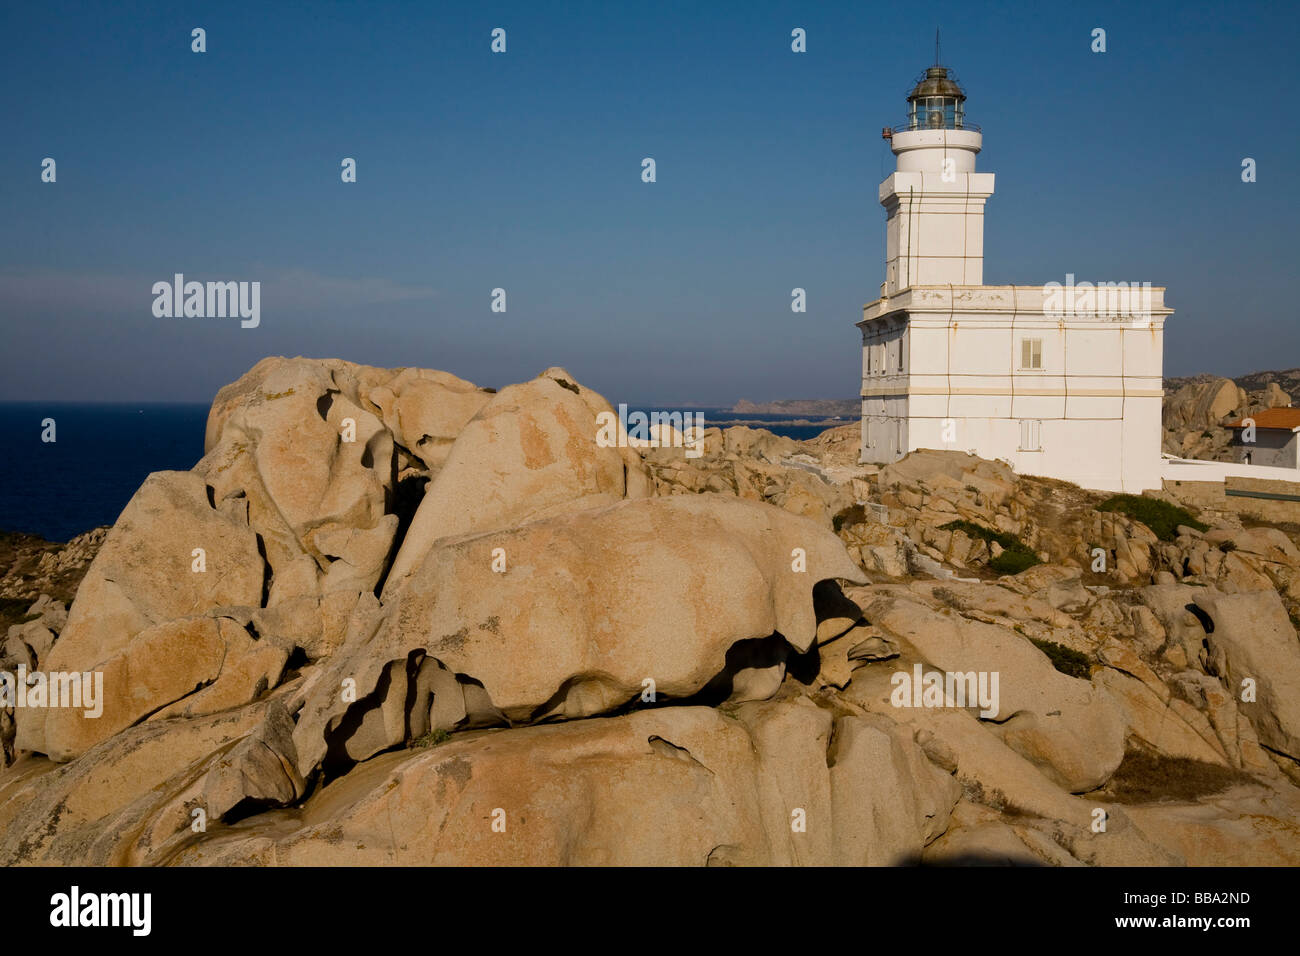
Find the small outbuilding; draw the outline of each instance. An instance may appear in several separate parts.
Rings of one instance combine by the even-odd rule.
[[[1245,464],[1291,468],[1300,468],[1300,461],[1298,457],[1300,425],[1300,408],[1280,407],[1262,410],[1251,416],[1237,420],[1225,426],[1234,432],[1230,445],[1236,461]]]

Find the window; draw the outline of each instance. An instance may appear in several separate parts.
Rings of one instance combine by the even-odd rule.
[[[1042,339],[1032,338],[1021,339],[1021,360],[1020,365],[1022,369],[1043,369],[1042,352]]]
[[[1041,451],[1041,420],[1020,420],[1020,451]]]

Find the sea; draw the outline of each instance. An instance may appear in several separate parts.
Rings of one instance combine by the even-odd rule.
[[[202,457],[208,404],[106,404],[34,402],[0,404],[0,530],[37,535],[59,543],[99,526],[112,524],[150,472],[191,469]],[[655,411],[704,412],[706,426],[746,420],[777,434],[801,440],[812,437],[839,421],[813,425],[792,425],[788,416],[745,413],[741,416],[724,407],[659,407]],[[54,419],[54,442],[42,441],[46,419]],[[629,403],[629,411],[652,409]]]

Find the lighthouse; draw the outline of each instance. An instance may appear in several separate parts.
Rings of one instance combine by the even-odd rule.
[[[886,254],[879,298],[862,308],[862,462],[885,464],[921,448],[956,450],[1007,462],[1019,473],[1061,478],[1092,489],[1134,492],[1161,487],[1160,443],[1164,320],[1173,312],[1164,305],[1164,289],[1145,282],[1076,282],[1073,268],[1043,285],[984,286],[984,213],[994,189],[994,174],[975,169],[984,131],[967,119],[967,95],[950,68],[940,63],[937,48],[935,62],[921,73],[908,95],[905,121],[882,132],[895,158],[895,169],[878,187],[886,218]]]
[[[886,296],[909,286],[944,284],[981,285],[983,280],[983,206],[995,187],[993,174],[976,172],[976,158],[983,145],[980,128],[966,121],[964,92],[946,67],[937,64],[926,69],[907,98],[908,112],[905,125],[884,131],[897,162],[896,171],[880,185],[880,201],[887,211]]]

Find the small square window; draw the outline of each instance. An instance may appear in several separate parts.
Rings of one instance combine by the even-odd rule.
[[[1021,340],[1021,369],[1043,369],[1042,352],[1042,339],[1034,338],[1026,338]]]

